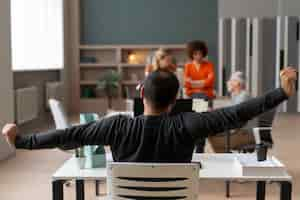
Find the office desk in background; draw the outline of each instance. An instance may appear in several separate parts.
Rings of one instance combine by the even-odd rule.
[[[272,176],[243,176],[240,170],[236,170],[235,158],[239,156],[245,156],[244,154],[194,154],[193,158],[193,162],[201,162],[202,167],[199,174],[199,179],[208,180],[221,180],[219,181],[229,180],[250,181],[257,182],[256,200],[265,200],[265,181],[279,182],[281,190],[280,195],[280,200],[290,200],[292,197],[292,177],[288,174],[286,170],[284,169],[277,173]],[[67,180],[76,180],[76,200],[84,200],[84,180],[93,180],[106,181],[107,176],[106,172],[106,168],[88,169],[80,170],[75,157],[73,157],[68,160],[56,171],[52,177],[53,196],[53,200],[63,200],[63,183]],[[108,162],[112,162],[111,154],[107,154]],[[250,156],[254,156],[254,154],[247,154],[246,156]]]

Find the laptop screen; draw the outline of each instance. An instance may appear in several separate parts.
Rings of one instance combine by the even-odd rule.
[[[170,114],[172,115],[185,112],[193,112],[192,108],[193,104],[193,100],[191,99],[177,99],[175,104],[172,109]],[[143,114],[144,113],[144,109],[143,100],[140,98],[135,98],[134,101],[134,115],[135,117]]]

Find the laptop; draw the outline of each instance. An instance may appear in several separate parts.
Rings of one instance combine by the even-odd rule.
[[[194,112],[193,109],[193,100],[191,99],[177,99],[175,104],[172,109],[170,113],[170,115],[173,115],[186,112]],[[144,112],[144,107],[142,98],[135,98],[134,101],[134,115],[135,117],[143,114]]]

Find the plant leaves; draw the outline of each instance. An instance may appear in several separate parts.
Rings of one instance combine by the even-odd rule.
[[[106,92],[106,96],[110,96],[112,92],[113,94],[115,90],[119,88],[121,77],[120,73],[117,72],[113,70],[111,70],[101,75],[97,82],[97,88],[102,89],[104,89]]]

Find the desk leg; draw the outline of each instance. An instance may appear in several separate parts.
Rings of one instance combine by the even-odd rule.
[[[76,200],[83,200],[85,199],[84,188],[84,180],[76,180]]]
[[[226,198],[230,198],[230,181],[226,181],[225,186],[226,184]]]
[[[257,200],[265,200],[265,196],[266,182],[264,181],[258,181],[257,184],[256,199]]]
[[[98,180],[95,181],[95,186],[96,196],[100,196],[99,185],[100,185],[100,181]]]
[[[291,200],[292,198],[292,183],[290,182],[281,182],[280,185],[281,188],[280,193],[280,199],[283,200]]]
[[[53,181],[52,184],[52,199],[55,200],[63,200],[64,197],[63,192],[63,185],[64,181],[60,180],[55,180],[57,181]]]
[[[231,146],[230,139],[230,131],[229,131],[227,132],[226,133],[226,138],[225,138],[226,140],[225,145],[226,145],[225,147],[226,153],[230,153]],[[225,186],[226,184],[226,197],[229,198],[230,198],[230,181],[226,181]]]

